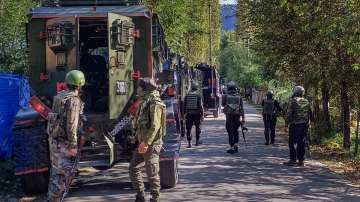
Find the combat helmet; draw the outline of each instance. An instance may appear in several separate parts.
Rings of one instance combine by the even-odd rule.
[[[234,81],[230,81],[229,83],[228,81],[227,88],[228,92],[232,91],[236,91],[237,89],[236,85]]]
[[[305,90],[303,86],[295,86],[293,90],[294,97],[295,96],[299,96],[300,97],[304,96],[305,92]]]
[[[144,91],[148,91],[148,92],[156,90],[158,87],[156,83],[153,79],[147,77],[139,79],[138,84]]]
[[[266,96],[272,98],[274,94],[272,90],[268,90],[266,93]]]
[[[82,71],[76,70],[71,70],[66,74],[65,81],[66,84],[72,86],[81,87],[85,85],[85,76]]]
[[[191,90],[194,91],[198,90],[199,88],[198,84],[194,82],[191,84]]]

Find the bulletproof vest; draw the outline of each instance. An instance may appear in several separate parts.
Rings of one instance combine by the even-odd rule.
[[[228,115],[240,115],[240,96],[232,95],[227,95],[226,98],[226,104],[224,108],[224,113]]]
[[[166,105],[160,100],[162,99],[155,97],[157,98],[152,98],[146,101],[145,102],[143,108],[139,110],[139,116],[138,120],[137,120],[139,124],[144,125],[147,127],[145,128],[150,128],[151,126],[151,122],[154,120],[151,120],[150,107],[151,104],[154,104],[158,106],[161,106],[162,111],[161,122],[161,126],[158,135],[160,135],[159,139],[160,138],[164,137],[166,134]]]
[[[294,121],[292,122],[297,123],[308,123],[309,121],[309,112],[310,104],[308,100],[302,97],[296,97],[295,100],[295,106]]]
[[[199,95],[194,92],[189,93],[186,97],[186,101],[185,99],[186,104],[185,109],[186,112],[194,111],[198,111],[199,109],[198,103],[198,99]]]
[[[50,137],[54,139],[61,139],[65,140],[67,138],[66,131],[66,119],[65,104],[68,99],[75,96],[72,92],[67,91],[63,91],[54,97],[52,112],[50,113],[49,114],[48,119],[47,132],[49,136]]]
[[[275,113],[275,103],[274,105],[275,101],[272,99],[266,99],[264,100],[263,113],[265,115],[274,115]]]

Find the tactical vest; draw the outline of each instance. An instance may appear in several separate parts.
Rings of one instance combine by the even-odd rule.
[[[271,116],[275,114],[275,101],[272,99],[265,99],[264,102],[263,110],[263,114],[266,115]]]
[[[224,113],[227,115],[240,115],[240,98],[241,100],[240,96],[232,95],[227,95],[226,98],[226,104],[224,108]]]
[[[47,132],[49,136],[53,139],[59,140],[60,139],[64,140],[67,139],[66,130],[67,126],[66,125],[66,118],[65,105],[66,101],[70,98],[74,97],[76,96],[72,93],[68,91],[62,91],[56,96],[54,98],[52,111],[48,116]]]
[[[157,137],[153,140],[156,141],[158,140],[162,142],[162,138],[166,135],[166,105],[162,102],[160,98],[156,98],[145,102],[142,107],[138,112],[137,126],[138,125],[142,125],[146,127],[146,129],[149,129],[151,126],[151,122],[154,120],[151,120],[151,116],[150,111],[151,105],[154,105],[161,106],[162,112],[161,121],[161,125],[160,130],[157,134]]]
[[[185,111],[186,113],[193,112],[200,112],[200,110],[198,104],[198,100],[199,96],[195,92],[191,92],[186,96],[185,101],[186,102]]]
[[[294,111],[295,111],[292,123],[308,123],[309,121],[309,112],[310,104],[308,100],[302,97],[296,97],[295,100],[295,107]]]

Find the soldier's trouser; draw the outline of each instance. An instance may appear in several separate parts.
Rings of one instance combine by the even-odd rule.
[[[160,171],[159,164],[159,156],[161,148],[160,144],[155,146],[150,146],[148,150],[145,154],[139,154],[136,149],[133,154],[130,164],[129,169],[130,178],[132,182],[133,188],[139,193],[144,192],[144,186],[142,173],[141,171],[142,167],[146,166],[145,167],[146,172],[150,186],[150,192],[153,198],[158,198],[160,195],[160,182],[159,169]]]
[[[192,140],[191,130],[193,125],[195,125],[196,133],[196,139],[198,140],[200,139],[201,129],[201,114],[187,114],[186,117],[186,124],[187,140],[190,141]]]
[[[273,142],[275,141],[276,126],[277,120],[276,116],[264,116],[263,121],[264,119],[264,129],[265,127],[264,133],[266,142],[267,142],[268,144],[270,139],[272,143]]]
[[[233,146],[239,142],[239,134],[238,130],[241,124],[240,123],[240,115],[226,115],[226,129],[228,133],[229,142],[230,146]]]
[[[75,161],[75,157],[68,156],[65,151],[60,148],[57,144],[50,144],[50,154],[51,164],[50,177],[48,189],[48,201],[51,202],[58,202],[60,201],[65,190],[65,186],[67,181],[74,176],[71,176],[71,170],[73,166]]]
[[[308,125],[304,123],[305,124],[291,124],[289,128],[289,144],[290,156],[290,160],[297,161],[295,160],[304,161],[305,157],[306,136],[307,134]],[[296,149],[295,147],[296,144]]]

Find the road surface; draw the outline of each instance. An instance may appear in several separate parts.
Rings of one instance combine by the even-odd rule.
[[[187,150],[185,142],[182,147],[180,165],[180,180],[177,188],[162,190],[161,201],[168,202],[177,202],[194,201],[198,202],[243,201],[342,201],[360,201],[360,189],[350,185],[336,174],[332,172],[323,165],[313,161],[307,161],[305,167],[286,167],[281,164],[288,159],[288,150],[285,140],[278,140],[274,146],[264,146],[263,125],[261,117],[254,107],[245,103],[246,124],[249,129],[247,136],[248,143],[246,148],[241,138],[239,153],[234,155],[226,154],[228,148],[226,132],[224,128],[225,122],[224,116],[217,119],[207,118],[204,123],[202,137],[205,144]],[[84,174],[81,177],[82,186],[73,188],[66,201],[82,202],[125,201],[134,201],[134,194],[128,176],[126,164],[121,164],[110,170]]]

